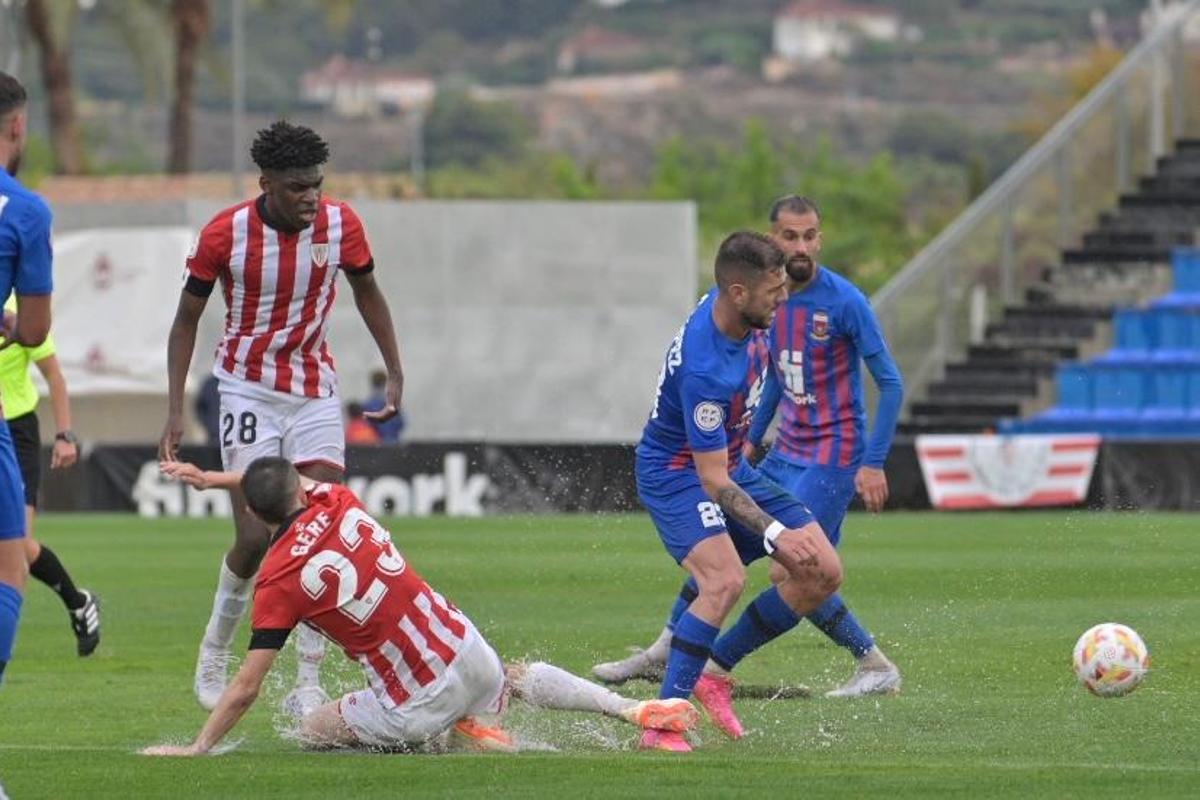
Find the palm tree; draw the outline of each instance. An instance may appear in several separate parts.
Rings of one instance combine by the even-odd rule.
[[[192,132],[192,113],[194,105],[194,92],[196,64],[202,43],[209,33],[211,18],[208,0],[172,0],[169,11],[170,24],[174,35],[175,51],[174,91],[171,100],[168,135],[167,171],[174,174],[183,174],[190,171],[193,141]]]
[[[70,59],[70,39],[78,9],[77,0],[28,0],[24,10],[27,29],[37,45],[42,81],[49,98],[49,115],[50,135],[56,174],[81,174],[86,167],[75,107],[74,90]]]

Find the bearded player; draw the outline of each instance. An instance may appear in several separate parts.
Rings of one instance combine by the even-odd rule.
[[[776,201],[770,213],[773,240],[787,253],[788,300],[775,318],[771,331],[771,370],[744,449],[747,458],[761,442],[777,409],[780,417],[779,431],[771,449],[757,469],[793,494],[811,510],[835,548],[840,541],[844,517],[857,492],[870,512],[881,511],[889,493],[883,469],[903,399],[902,379],[866,297],[851,282],[818,263],[822,242],[820,214],[814,200],[791,194]],[[826,693],[833,698],[898,692],[902,675],[836,593],[806,618],[856,659],[856,671],[847,681]],[[611,683],[661,673],[674,627],[675,612],[654,644],[620,661],[597,664],[593,674]],[[865,364],[880,392],[874,428],[867,438],[860,361]],[[676,610],[695,596],[696,588],[690,581],[683,586]],[[773,566],[772,581],[782,579],[782,573]]]
[[[326,143],[311,129],[280,121],[258,132],[250,153],[260,170],[261,195],[218,213],[202,231],[186,263],[185,282],[168,342],[169,412],[159,447],[160,460],[174,460],[182,434],[184,387],[194,348],[198,321],[218,280],[226,307],[225,333],[216,350],[213,372],[219,381],[221,458],[226,470],[243,470],[256,458],[282,455],[313,481],[336,482],[343,477],[345,441],[337,382],[326,336],[339,272],[346,275],[359,313],[375,341],[387,370],[386,407],[371,416],[379,422],[395,416],[400,406],[403,379],[396,338],[388,306],[372,274],[375,265],[363,225],[349,205],[322,196],[323,167],[330,154]],[[253,578],[269,542],[269,531],[248,512],[237,486],[232,487],[235,541],[222,562],[213,608],[200,646],[194,689],[202,707],[212,709],[223,692],[232,639],[249,600]],[[287,699],[291,710],[299,712],[326,699],[318,684],[324,641],[305,630],[296,638],[299,657],[298,690]]]
[[[192,745],[147,748],[148,755],[199,755],[210,751],[251,707],[275,658],[294,627],[312,627],[343,648],[347,656],[362,666],[369,687],[317,708],[301,718],[300,738],[307,746],[393,748],[425,744],[449,730],[477,749],[511,751],[514,743],[505,731],[475,717],[501,714],[509,692],[536,706],[603,713],[643,727],[681,732],[695,725],[697,713],[687,700],[633,701],[546,663],[504,665],[469,619],[423,580],[395,547],[389,533],[366,513],[359,499],[347,487],[304,479],[287,459],[272,457],[254,460],[244,474],[201,471],[189,463],[163,463],[166,473],[200,489],[238,487],[255,517],[274,530],[255,588],[251,650]]]

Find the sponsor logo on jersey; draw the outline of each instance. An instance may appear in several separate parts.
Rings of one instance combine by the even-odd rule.
[[[829,339],[829,316],[827,312],[823,311],[817,311],[813,313],[811,337],[817,341],[824,341]]]
[[[313,243],[311,246],[311,252],[313,263],[318,267],[324,267],[328,264],[329,250],[329,243]]]
[[[706,401],[695,406],[693,416],[694,421],[698,429],[705,432],[712,432],[720,428],[724,421],[724,412],[720,405],[714,402]]]

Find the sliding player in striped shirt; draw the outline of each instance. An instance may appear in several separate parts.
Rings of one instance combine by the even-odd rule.
[[[320,482],[339,482],[344,472],[344,428],[333,360],[325,340],[339,272],[346,273],[357,307],[387,367],[386,407],[371,416],[379,422],[395,416],[400,406],[403,379],[395,332],[386,300],[373,278],[374,262],[362,223],[348,204],[322,197],[323,165],[329,157],[328,145],[311,129],[280,121],[258,132],[250,154],[261,170],[261,195],[218,213],[202,232],[186,262],[185,281],[168,343],[169,413],[159,446],[159,459],[174,460],[183,431],[183,396],[199,319],[218,280],[226,307],[225,332],[216,352],[213,374],[219,379],[221,454],[226,470],[242,470],[257,457],[286,457],[307,477]],[[269,544],[269,531],[246,511],[246,503],[236,487],[232,488],[236,541],[223,560],[214,605],[200,648],[194,687],[201,706],[211,710],[224,690],[231,642],[250,597],[252,579]],[[319,636],[303,634],[296,639],[300,665],[297,689],[286,701],[295,713],[326,699],[319,686],[318,673],[324,645]]]
[[[304,480],[287,459],[275,457],[255,460],[245,472],[204,472],[189,463],[165,462],[162,471],[197,488],[239,489],[255,516],[275,530],[255,584],[251,650],[192,745],[148,747],[145,754],[191,756],[209,752],[249,709],[277,655],[293,628],[319,630],[362,667],[369,687],[316,708],[301,720],[300,738],[307,746],[392,748],[426,744],[450,730],[473,749],[508,751],[515,749],[509,734],[482,715],[500,715],[510,693],[534,706],[602,713],[644,728],[681,732],[695,725],[699,714],[685,698],[635,702],[544,662],[505,665],[467,617],[426,582],[397,550],[388,531],[367,514],[356,494],[341,485]]]

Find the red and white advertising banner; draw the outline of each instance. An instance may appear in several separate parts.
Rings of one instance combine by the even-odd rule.
[[[1102,437],[1094,434],[1029,434],[1025,435],[925,435],[916,437],[916,450],[931,503],[935,508],[943,510],[1075,505],[1086,498]]]

